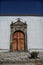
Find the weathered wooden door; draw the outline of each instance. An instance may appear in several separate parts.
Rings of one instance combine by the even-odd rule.
[[[18,31],[14,33],[13,36],[12,48],[13,51],[17,51],[15,50],[19,51],[23,51],[25,49],[25,45],[24,42],[25,44],[24,39],[25,41],[24,37],[24,33],[20,31],[21,32]]]

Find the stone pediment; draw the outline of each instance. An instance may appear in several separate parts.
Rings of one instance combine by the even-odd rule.
[[[14,24],[12,21],[11,26],[16,26],[23,25],[27,25],[26,22],[22,22],[18,17],[18,19]]]

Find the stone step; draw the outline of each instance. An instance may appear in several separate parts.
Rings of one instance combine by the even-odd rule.
[[[3,52],[5,53],[0,53],[0,61],[1,63],[5,62],[3,63],[9,62],[7,63],[12,62],[14,63],[17,62],[15,63],[19,62],[23,63],[24,61],[24,63],[29,62],[29,63],[34,62],[36,61],[34,59],[30,59],[28,58],[30,54],[28,53],[30,52]],[[43,58],[40,62],[42,63],[43,62]],[[40,54],[42,54],[41,52]],[[39,54],[39,56],[40,56],[40,55]],[[17,63],[17,65],[18,65],[18,64]]]
[[[29,52],[7,52],[9,53],[5,52],[7,53],[0,53],[0,56],[5,57],[14,57],[12,56],[16,57],[21,56],[25,56],[29,55]]]
[[[40,52],[38,56],[43,59],[43,52]]]
[[[30,56],[29,52],[3,52],[5,53],[0,53],[0,58],[7,58],[5,57],[10,58],[19,58],[17,57],[21,58],[25,58]],[[43,52],[40,52],[38,56],[38,57],[43,58]]]
[[[29,52],[9,52],[5,53],[0,53],[0,61],[1,59],[5,61],[6,60],[12,61],[10,60],[19,61],[17,60],[21,61],[27,59],[29,55]]]
[[[41,64],[30,63],[21,63],[19,64],[0,64],[3,65],[43,65]]]
[[[0,63],[0,65],[43,65],[42,63],[38,62],[23,62],[25,63],[21,62],[23,63],[19,62],[21,63]]]

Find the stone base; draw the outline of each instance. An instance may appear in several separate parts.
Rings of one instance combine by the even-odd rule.
[[[43,64],[42,62],[43,62],[43,59],[29,59],[28,57],[29,57],[29,52],[5,52],[5,53],[0,53],[0,63],[1,65],[7,65],[8,64],[8,65],[13,65],[14,64],[14,65],[35,65],[35,64],[38,65],[38,64],[35,63],[38,63],[42,65]],[[41,64],[42,63],[42,64]]]

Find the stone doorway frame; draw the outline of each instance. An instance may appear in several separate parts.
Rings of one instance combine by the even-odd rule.
[[[12,36],[14,32],[18,30],[18,31],[22,31],[24,33],[25,37],[25,50],[23,51],[27,51],[28,50],[27,47],[27,26],[26,22],[22,22],[19,17],[17,21],[13,23],[14,22],[11,22],[10,27],[11,32],[10,37],[10,51],[12,51]]]

